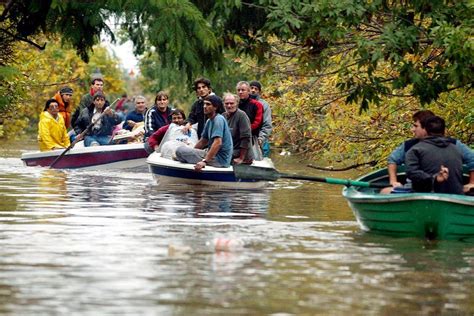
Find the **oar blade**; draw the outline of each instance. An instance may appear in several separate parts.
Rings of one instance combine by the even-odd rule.
[[[251,165],[241,164],[237,165],[233,165],[234,174],[237,179],[250,179],[255,180],[274,181],[278,180],[279,174],[277,170],[273,168],[265,167],[259,167]]]

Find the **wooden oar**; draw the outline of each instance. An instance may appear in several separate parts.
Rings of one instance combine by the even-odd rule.
[[[272,168],[252,166],[253,165],[238,164],[240,165],[233,165],[234,174],[236,178],[241,179],[249,179],[271,181],[275,181],[281,178],[312,181],[319,182],[323,182],[331,184],[343,185],[348,186],[370,187],[377,188],[384,188],[390,186],[389,184],[365,182],[345,179],[332,178],[318,177],[293,174],[279,173],[276,169]]]
[[[54,167],[57,163],[68,151],[74,147],[77,142],[87,135],[87,134],[94,125],[95,123],[101,119],[104,114],[104,112],[102,112],[102,113],[97,120],[88,125],[84,131],[80,133],[76,139],[78,139],[76,142],[76,140],[72,142],[51,164],[49,167],[50,169]],[[111,108],[120,98],[117,98],[109,107]]]

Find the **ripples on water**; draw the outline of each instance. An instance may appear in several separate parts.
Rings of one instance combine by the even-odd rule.
[[[474,252],[472,245],[456,242],[430,243],[415,239],[398,239],[361,233],[340,193],[341,187],[291,181],[279,181],[267,189],[258,191],[211,191],[197,187],[165,188],[156,186],[147,171],[106,172],[102,171],[63,171],[23,167],[17,158],[0,158],[0,313],[28,315],[51,314],[203,315],[282,314],[327,315],[364,314],[473,314],[474,310],[472,269]],[[213,249],[213,239],[218,237],[242,241],[245,247],[241,250],[218,252]]]

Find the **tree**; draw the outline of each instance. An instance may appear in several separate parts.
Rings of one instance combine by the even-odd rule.
[[[66,85],[72,87],[74,91],[73,98],[73,106],[77,105],[82,94],[86,93],[90,86],[90,76],[96,69],[100,70],[104,78],[107,98],[111,100],[120,95],[124,89],[124,83],[121,72],[118,66],[118,61],[108,54],[107,50],[103,47],[98,46],[94,48],[94,52],[90,57],[88,65],[78,57],[74,50],[63,47],[58,39],[50,38],[48,46],[42,51],[28,49],[28,43],[17,43],[15,48],[14,61],[11,68],[15,70],[8,74],[8,89],[7,93],[8,103],[0,113],[0,137],[13,138],[23,135],[25,131],[36,131],[38,118],[47,99],[51,98],[61,87]]]
[[[429,0],[395,1],[378,0],[372,1],[335,0],[317,1],[300,1],[294,0],[282,1],[262,0],[257,3],[242,3],[250,10],[257,7],[266,11],[266,19],[262,28],[237,39],[251,52],[266,52],[258,55],[262,58],[270,58],[274,53],[296,59],[307,72],[320,76],[330,72],[336,72],[341,76],[336,85],[344,95],[347,102],[358,102],[362,109],[366,109],[370,102],[380,103],[381,96],[400,95],[400,90],[404,90],[407,96],[415,96],[423,105],[435,100],[443,93],[459,88],[471,89],[474,80],[474,43],[472,39],[474,27],[474,7],[467,1],[433,1]],[[282,51],[268,44],[274,36],[286,43],[286,50]],[[334,69],[335,57],[339,68]]]

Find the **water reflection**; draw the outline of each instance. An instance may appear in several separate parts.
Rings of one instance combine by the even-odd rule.
[[[68,177],[66,172],[61,170],[55,169],[48,169],[44,170],[41,170],[38,180],[38,195],[39,199],[46,201],[52,202],[57,201],[65,201],[68,199],[67,184],[67,179]]]
[[[55,314],[128,315],[287,314],[310,315],[381,314],[389,315],[406,311],[420,315],[474,313],[473,244],[454,242],[427,243],[417,239],[398,239],[361,233],[340,192],[340,187],[290,181],[279,181],[262,191],[203,190],[197,187],[163,188],[156,186],[148,172],[64,171],[22,167],[17,160],[0,161],[0,313],[24,315]],[[216,251],[213,243],[216,238],[242,241],[243,245],[238,251]]]
[[[270,197],[270,191],[262,190],[252,192],[246,191],[224,190],[204,190],[198,186],[186,186],[181,189],[176,188],[164,190],[160,188],[158,192],[151,192],[150,198],[146,207],[146,212],[177,212],[184,216],[199,217],[217,217],[242,218],[263,217],[268,209]]]
[[[393,238],[367,234],[356,234],[355,241],[360,248],[365,249],[371,254],[363,268],[363,273],[374,286],[387,288],[387,286],[396,293],[389,302],[386,298],[381,314],[396,314],[401,309],[415,311],[423,314],[436,315],[447,313],[452,313],[459,309],[459,300],[467,300],[472,301],[474,297],[472,293],[472,278],[474,250],[474,244],[452,241],[429,241],[411,238]],[[469,280],[466,284],[465,279]]]

